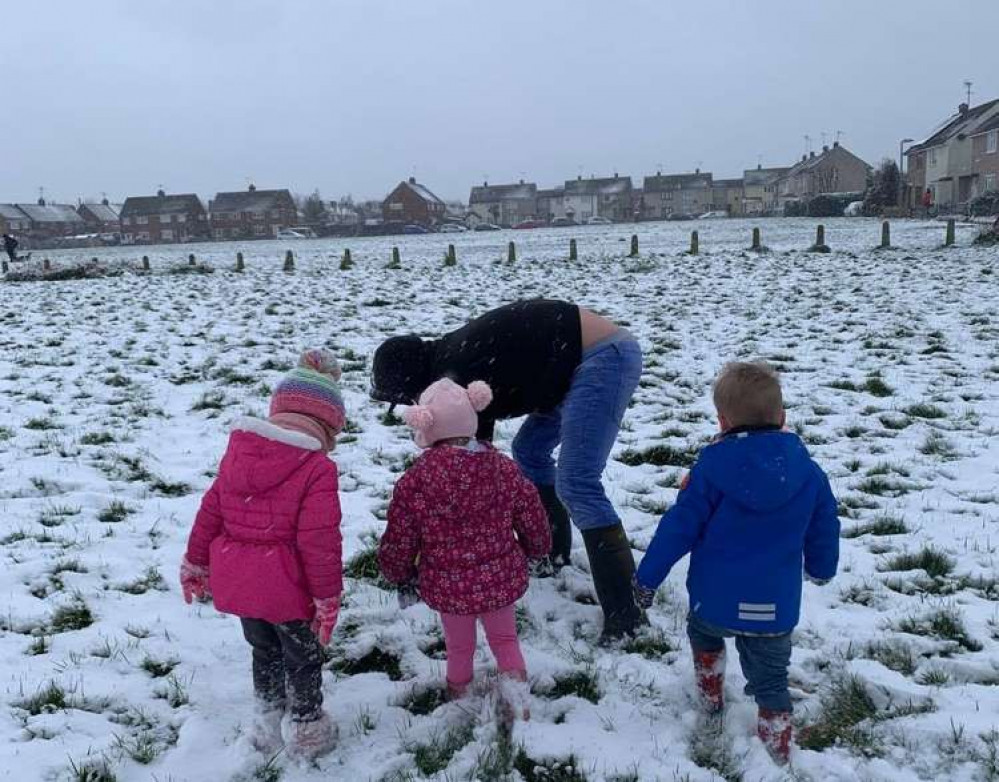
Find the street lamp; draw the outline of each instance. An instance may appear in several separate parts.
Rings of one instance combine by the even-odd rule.
[[[914,143],[914,139],[910,138],[905,138],[899,141],[899,193],[898,204],[901,208],[903,204],[903,196],[905,187],[903,174],[904,168],[904,145]]]

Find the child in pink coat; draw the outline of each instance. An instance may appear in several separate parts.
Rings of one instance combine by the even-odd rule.
[[[379,559],[382,574],[391,582],[405,586],[417,580],[421,599],[441,613],[447,656],[447,685],[450,697],[463,696],[472,680],[477,621],[481,622],[502,677],[525,682],[527,668],[520,649],[515,620],[515,602],[525,593],[528,582],[528,559],[541,559],[551,551],[551,535],[545,512],[535,487],[523,476],[515,463],[486,443],[476,441],[477,414],[491,402],[492,392],[484,382],[474,382],[466,389],[445,378],[431,385],[421,396],[418,405],[405,410],[405,419],[415,430],[415,443],[426,450],[397,483],[389,509],[387,528],[380,542]]]
[[[297,367],[279,382],[273,394],[268,421],[245,417],[236,422],[214,483],[203,498],[179,573],[185,600],[212,599],[217,610],[239,616],[246,641],[251,645],[254,690],[260,709],[251,740],[262,751],[274,751],[281,743],[281,721],[287,710],[289,753],[312,758],[330,749],[335,739],[333,727],[322,708],[320,644],[327,645],[338,615],[342,581],[340,520],[337,467],[328,456],[345,422],[345,410],[338,382],[341,369],[328,350],[307,350]]]

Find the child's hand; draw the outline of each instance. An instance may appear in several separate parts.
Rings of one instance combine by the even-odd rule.
[[[209,582],[209,568],[205,566],[192,564],[185,556],[182,560],[180,571],[180,581],[185,602],[190,605],[195,597],[200,601],[211,598]]]
[[[336,624],[340,608],[340,597],[333,597],[314,600],[315,610],[315,616],[311,626],[312,631],[317,637],[321,644],[325,646],[329,643],[333,630]]]
[[[644,586],[639,583],[636,576],[633,576],[632,583],[632,588],[635,601],[642,609],[649,609],[652,605],[654,601],[656,590]]]
[[[400,610],[404,610],[420,602],[420,596],[415,583],[411,582],[399,586],[397,598]]]

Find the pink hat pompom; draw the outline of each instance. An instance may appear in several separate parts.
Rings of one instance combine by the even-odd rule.
[[[434,416],[430,409],[421,405],[416,405],[406,408],[403,412],[403,418],[408,425],[419,431],[425,431],[432,427],[434,422]]]
[[[483,411],[493,401],[493,392],[489,385],[483,381],[474,381],[468,386],[467,391],[469,401],[473,409],[477,412]]]
[[[309,349],[303,352],[299,360],[299,367],[309,369],[319,373],[331,376],[335,380],[339,380],[341,376],[341,369],[339,363],[331,351],[323,348],[317,348],[315,349]]]

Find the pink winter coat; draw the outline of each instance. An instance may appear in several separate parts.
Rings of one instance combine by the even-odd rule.
[[[425,452],[397,483],[388,512],[388,526],[380,542],[379,559],[382,574],[391,582],[403,584],[418,576],[420,596],[430,607],[445,613],[468,615],[489,612],[512,604],[525,593],[528,581],[527,558],[543,558],[552,547],[548,520],[536,489],[522,474],[514,462],[487,444],[479,444],[477,451],[445,445],[434,447]]]
[[[216,479],[204,497],[188,541],[187,558],[192,564],[209,566],[211,591],[216,609],[225,613],[277,623],[314,618],[313,599],[339,596],[342,588],[340,514],[337,468],[314,438],[284,429],[265,421],[244,417],[234,427]]]

